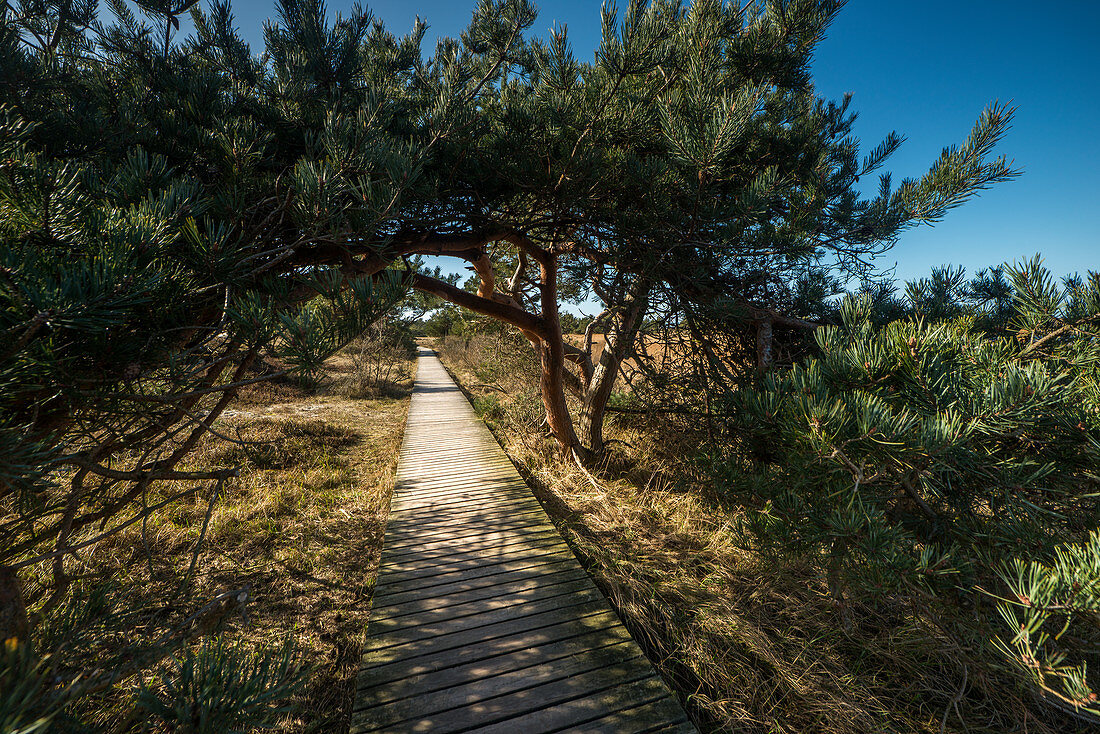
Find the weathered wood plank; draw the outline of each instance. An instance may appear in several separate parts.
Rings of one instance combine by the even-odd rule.
[[[480,734],[514,734],[518,732],[590,731],[595,732],[636,732],[686,722],[683,712],[660,679],[652,675],[571,698],[566,697],[574,691],[567,687],[555,690],[552,683],[547,685],[548,695],[541,700],[547,706],[513,717],[468,730]],[[597,675],[593,681],[584,681],[584,687],[599,685]]]
[[[528,554],[487,562],[480,560],[456,566],[452,564],[441,564],[431,567],[402,573],[400,579],[389,583],[375,595],[375,599],[390,593],[407,589],[420,588],[463,578],[472,578],[491,575],[508,571],[514,571],[555,562],[569,562],[573,557],[566,552],[552,551],[547,553],[532,555]]]
[[[499,633],[497,626],[506,622],[524,620],[529,629],[538,629],[554,621],[570,621],[572,617],[590,610],[603,611],[597,604],[602,598],[597,589],[581,587],[567,594],[530,600],[523,602],[523,613],[519,614],[510,606],[495,608],[457,617],[448,615],[436,620],[410,623],[407,618],[395,618],[389,627],[382,627],[386,634],[373,637],[367,647],[367,651],[433,638],[463,630],[481,628],[484,633]]]
[[[393,557],[404,557],[410,555],[419,555],[421,551],[452,549],[456,551],[498,547],[509,542],[519,542],[550,537],[560,537],[552,526],[529,529],[498,529],[490,528],[471,536],[460,538],[451,538],[440,540],[433,540],[420,544],[402,545],[394,549]]]
[[[445,689],[417,695],[406,695],[393,701],[357,712],[356,724],[359,731],[390,730],[409,720],[416,720],[422,726],[429,722],[433,731],[445,731],[444,727],[476,726],[484,720],[482,711],[473,711],[472,704],[495,699],[506,701],[505,694],[518,694],[511,699],[516,700],[526,689],[621,664],[639,657],[640,653],[637,647],[628,641],[601,648],[586,650],[584,654],[558,659],[492,676],[484,675]],[[467,711],[466,717],[455,712]],[[402,685],[395,685],[399,692]]]
[[[495,494],[491,496],[468,495],[459,495],[447,500],[429,500],[392,507],[391,512],[412,513],[408,522],[413,522],[422,517],[442,517],[452,512],[456,512],[460,516],[467,514],[471,510],[497,511],[508,507],[517,506],[523,508],[529,507],[534,500],[530,496],[522,497],[518,495],[508,496]]]
[[[582,568],[516,470],[435,357],[422,351],[401,455],[352,720],[352,733],[493,731],[532,734],[561,730],[615,732],[694,731],[678,704]]]
[[[473,519],[464,518],[450,526],[435,526],[421,530],[413,529],[393,534],[394,544],[392,548],[403,547],[410,544],[419,546],[424,543],[445,540],[462,540],[476,537],[487,532],[496,532],[504,530],[535,528],[546,529],[545,520],[532,512],[525,512],[517,516],[507,517],[479,517],[475,515]]]
[[[472,510],[488,512],[517,506],[523,508],[532,507],[536,505],[532,497],[518,493],[509,494],[502,491],[497,491],[490,493],[481,494],[469,493],[453,493],[444,498],[427,498],[408,501],[393,507],[393,511],[410,513],[409,521],[413,522],[422,517],[441,517],[452,512],[463,515]]]
[[[568,547],[558,535],[539,540],[518,540],[513,543],[482,549],[459,550],[455,549],[442,549],[433,553],[420,555],[410,554],[397,558],[383,560],[382,566],[388,572],[405,571],[428,567],[433,567],[449,562],[459,562],[477,559],[507,559],[526,550],[541,551],[553,549],[563,552],[569,552]]]
[[[399,582],[387,585],[375,598],[375,604],[393,595],[408,592],[446,593],[443,590],[451,584],[488,581],[492,580],[501,581],[507,580],[517,574],[545,572],[550,567],[575,568],[576,564],[564,554],[558,554],[521,563],[508,561],[430,576],[424,575],[404,578]]]
[[[428,731],[441,734],[466,730],[488,724],[505,725],[500,731],[518,732],[533,731],[553,731],[552,727],[559,723],[569,724],[568,718],[590,718],[596,715],[614,713],[617,701],[608,702],[603,694],[609,688],[616,692],[625,692],[631,683],[655,680],[655,673],[632,658],[625,661],[529,687],[504,695],[450,708],[432,715],[424,715],[389,726],[386,731],[397,732]],[[578,700],[581,703],[573,703],[554,715],[545,715],[546,707]],[[356,720],[352,728],[353,733],[359,731]],[[371,724],[367,722],[365,731],[370,731]],[[526,725],[519,723],[525,719],[529,720]],[[640,654],[635,645],[633,653]],[[534,729],[529,724],[533,722],[537,723]],[[598,693],[590,693],[594,688]]]
[[[520,670],[566,658],[578,656],[613,645],[631,641],[630,637],[622,626],[613,626],[607,629],[595,631],[533,647],[526,648],[424,674],[410,675],[398,681],[360,689],[360,707],[365,708],[409,697],[441,691],[484,678]]]
[[[390,616],[379,616],[377,620],[372,620],[372,625],[377,621],[377,629],[384,631],[433,623],[443,619],[454,619],[500,609],[512,609],[520,605],[526,606],[530,603],[546,599],[554,599],[556,605],[563,607],[573,604],[575,599],[588,599],[591,584],[587,583],[587,578],[558,584],[536,586],[528,590],[505,596],[498,596],[451,606],[431,605],[424,609],[412,610],[397,610]],[[522,616],[518,612],[509,618],[516,618]]]
[[[526,579],[497,587],[490,587],[457,593],[447,596],[408,601],[399,605],[389,605],[379,608],[377,618],[372,612],[372,619],[382,620],[412,615],[418,612],[438,612],[446,614],[458,614],[463,610],[473,611],[523,603],[527,600],[545,594],[558,596],[561,590],[555,587],[570,586],[586,580],[582,571],[572,570],[557,574],[551,577]],[[450,608],[450,613],[441,611]]]
[[[516,651],[530,649],[600,631],[614,629],[619,625],[618,620],[610,611],[596,610],[569,620],[534,629],[524,629],[480,642],[475,646],[463,643],[457,633],[449,640],[434,639],[416,642],[395,651],[386,647],[378,652],[394,655],[392,659],[375,656],[374,651],[369,652],[373,664],[362,671],[357,681],[357,688],[364,691],[375,686],[416,675],[422,675]]]
[[[423,608],[436,608],[440,606],[451,606],[487,598],[497,598],[540,587],[584,579],[585,572],[574,564],[569,565],[555,564],[545,568],[531,569],[503,574],[504,578],[491,577],[455,582],[440,588],[424,590],[416,589],[390,595],[381,599],[377,609],[384,612],[391,609],[405,610]]]

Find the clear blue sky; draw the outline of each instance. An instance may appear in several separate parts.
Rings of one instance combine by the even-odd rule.
[[[813,75],[820,95],[833,99],[852,91],[854,109],[860,113],[855,130],[867,149],[876,145],[889,130],[896,130],[908,139],[887,165],[896,180],[922,174],[944,146],[962,141],[984,106],[993,101],[1011,102],[1019,108],[1013,126],[999,149],[1025,171],[1018,179],[999,185],[954,212],[938,225],[909,231],[881,261],[886,268],[896,263],[899,279],[923,275],[934,265],[949,263],[967,266],[967,271],[1040,252],[1055,273],[1100,269],[1100,4],[1083,0],[1065,0],[1048,4],[1010,0],[926,0],[922,2],[850,0],[817,50]],[[431,25],[425,47],[429,52],[437,35],[457,35],[468,21],[474,0],[376,0],[366,4],[394,33],[405,34],[418,14]],[[535,31],[543,32],[555,23],[565,23],[578,58],[589,59],[599,39],[599,0],[543,0]],[[262,21],[273,12],[273,0],[238,0],[234,5],[241,31],[259,50]],[[352,0],[328,0],[330,13],[348,9]]]

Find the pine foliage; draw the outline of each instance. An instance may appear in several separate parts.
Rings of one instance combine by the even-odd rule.
[[[328,23],[320,3],[287,3],[272,34],[271,62],[257,60],[236,33],[228,6],[215,3],[206,14],[191,1],[143,0],[133,5],[115,1],[99,16],[94,2],[4,4],[0,21],[0,327],[7,338],[0,352],[0,640],[4,647],[3,726],[77,728],[98,695],[150,676],[164,657],[175,653],[180,664],[164,669],[159,688],[133,704],[185,731],[248,729],[270,719],[270,698],[285,698],[300,672],[290,656],[276,669],[223,645],[191,650],[192,624],[211,600],[185,598],[167,614],[148,614],[117,592],[88,558],[88,550],[179,500],[202,491],[216,498],[237,467],[179,468],[243,384],[268,377],[251,369],[262,358],[307,376],[326,358],[393,306],[407,285],[399,270],[347,271],[342,243],[371,237],[414,173],[403,148],[378,132],[388,113],[358,80],[369,15]],[[178,42],[179,17],[195,9],[195,37]],[[375,44],[398,44],[378,29]]]
[[[1098,681],[1085,664],[1100,651],[1100,628],[1095,624],[1098,505],[1095,468],[1100,455],[1100,402],[1096,400],[1100,282],[1093,273],[1058,286],[1037,259],[1004,269],[1013,297],[1008,329],[992,335],[974,326],[984,314],[950,296],[963,283],[960,271],[940,270],[919,292],[917,316],[875,327],[870,297],[850,297],[842,304],[840,325],[817,330],[820,356],[767,378],[760,388],[732,395],[731,411],[752,463],[748,472],[730,469],[729,491],[752,506],[743,528],[756,545],[811,560],[823,570],[843,619],[848,604],[902,605],[955,639],[971,665],[1012,668],[1072,709],[1094,711]],[[943,320],[933,320],[927,307],[934,302]]]

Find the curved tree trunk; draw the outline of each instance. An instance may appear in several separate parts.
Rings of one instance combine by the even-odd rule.
[[[541,366],[540,391],[550,429],[565,454],[585,454],[578,439],[565,397],[565,351],[558,309],[557,278],[557,260],[547,253],[540,253],[538,259],[540,266],[541,317],[545,325],[545,332],[537,346]]]
[[[564,357],[560,342],[542,341],[538,347],[541,368],[540,392],[550,430],[564,453],[570,454],[574,452],[585,453],[577,436],[565,397],[564,386]]]
[[[623,359],[632,350],[648,305],[649,294],[652,288],[652,280],[640,277],[633,283],[618,316],[612,319],[605,338],[605,344],[586,391],[580,421],[580,439],[591,456],[601,456],[604,450],[603,426],[608,401],[612,393]]]

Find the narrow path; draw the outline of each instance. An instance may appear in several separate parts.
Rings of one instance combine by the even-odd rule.
[[[681,708],[575,558],[500,447],[431,351],[421,349],[370,621],[352,721],[351,732],[493,732],[531,734],[550,732],[695,732]]]

